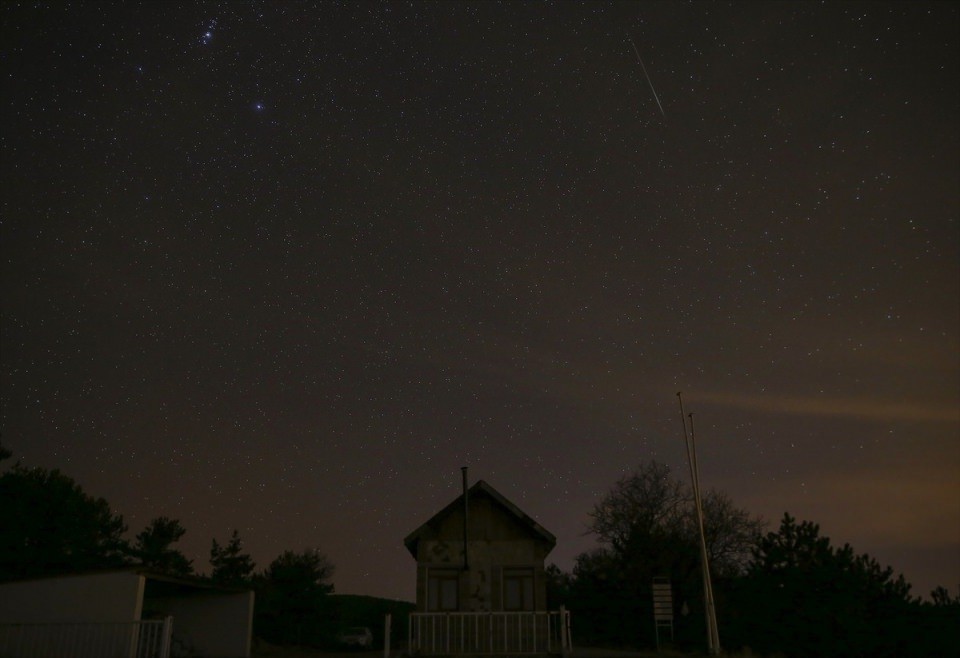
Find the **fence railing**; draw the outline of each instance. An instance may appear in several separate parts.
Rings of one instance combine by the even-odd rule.
[[[165,619],[134,622],[79,623],[10,623],[0,624],[0,658],[169,658],[172,633],[172,616]]]
[[[569,654],[571,647],[569,610],[554,611],[417,613],[411,613],[409,620],[410,652],[416,654],[536,654],[540,653]]]

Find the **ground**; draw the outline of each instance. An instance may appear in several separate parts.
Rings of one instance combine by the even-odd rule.
[[[308,648],[278,647],[267,645],[260,643],[251,654],[251,658],[382,658],[383,650],[338,652],[327,652]],[[654,651],[629,651],[589,648],[574,649],[572,658],[706,658],[706,654],[665,651],[658,653]],[[398,658],[401,654],[397,652],[391,652],[391,658]]]

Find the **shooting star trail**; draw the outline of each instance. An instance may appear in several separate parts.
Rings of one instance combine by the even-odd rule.
[[[637,48],[633,40],[630,36],[628,32],[625,33],[634,51],[643,71],[648,83],[662,115],[665,117],[665,113],[654,87]]]

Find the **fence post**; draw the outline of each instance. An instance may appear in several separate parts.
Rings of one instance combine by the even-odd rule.
[[[172,633],[173,620],[173,616],[164,617],[161,643],[160,658],[169,658],[170,654]]]
[[[493,654],[493,636],[494,632],[493,627],[493,613],[494,612],[490,611],[489,616],[488,630],[489,644],[489,653]]]
[[[384,658],[389,658],[390,653],[391,635],[391,631],[392,613],[386,613],[385,617],[384,640],[384,652],[383,654]]]
[[[537,617],[536,612],[531,612],[531,622],[533,641],[533,653],[537,653]]]

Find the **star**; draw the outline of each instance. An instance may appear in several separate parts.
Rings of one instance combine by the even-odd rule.
[[[212,41],[214,34],[214,30],[218,21],[214,19],[207,23],[206,28],[201,38],[201,43],[204,45],[208,45]]]

